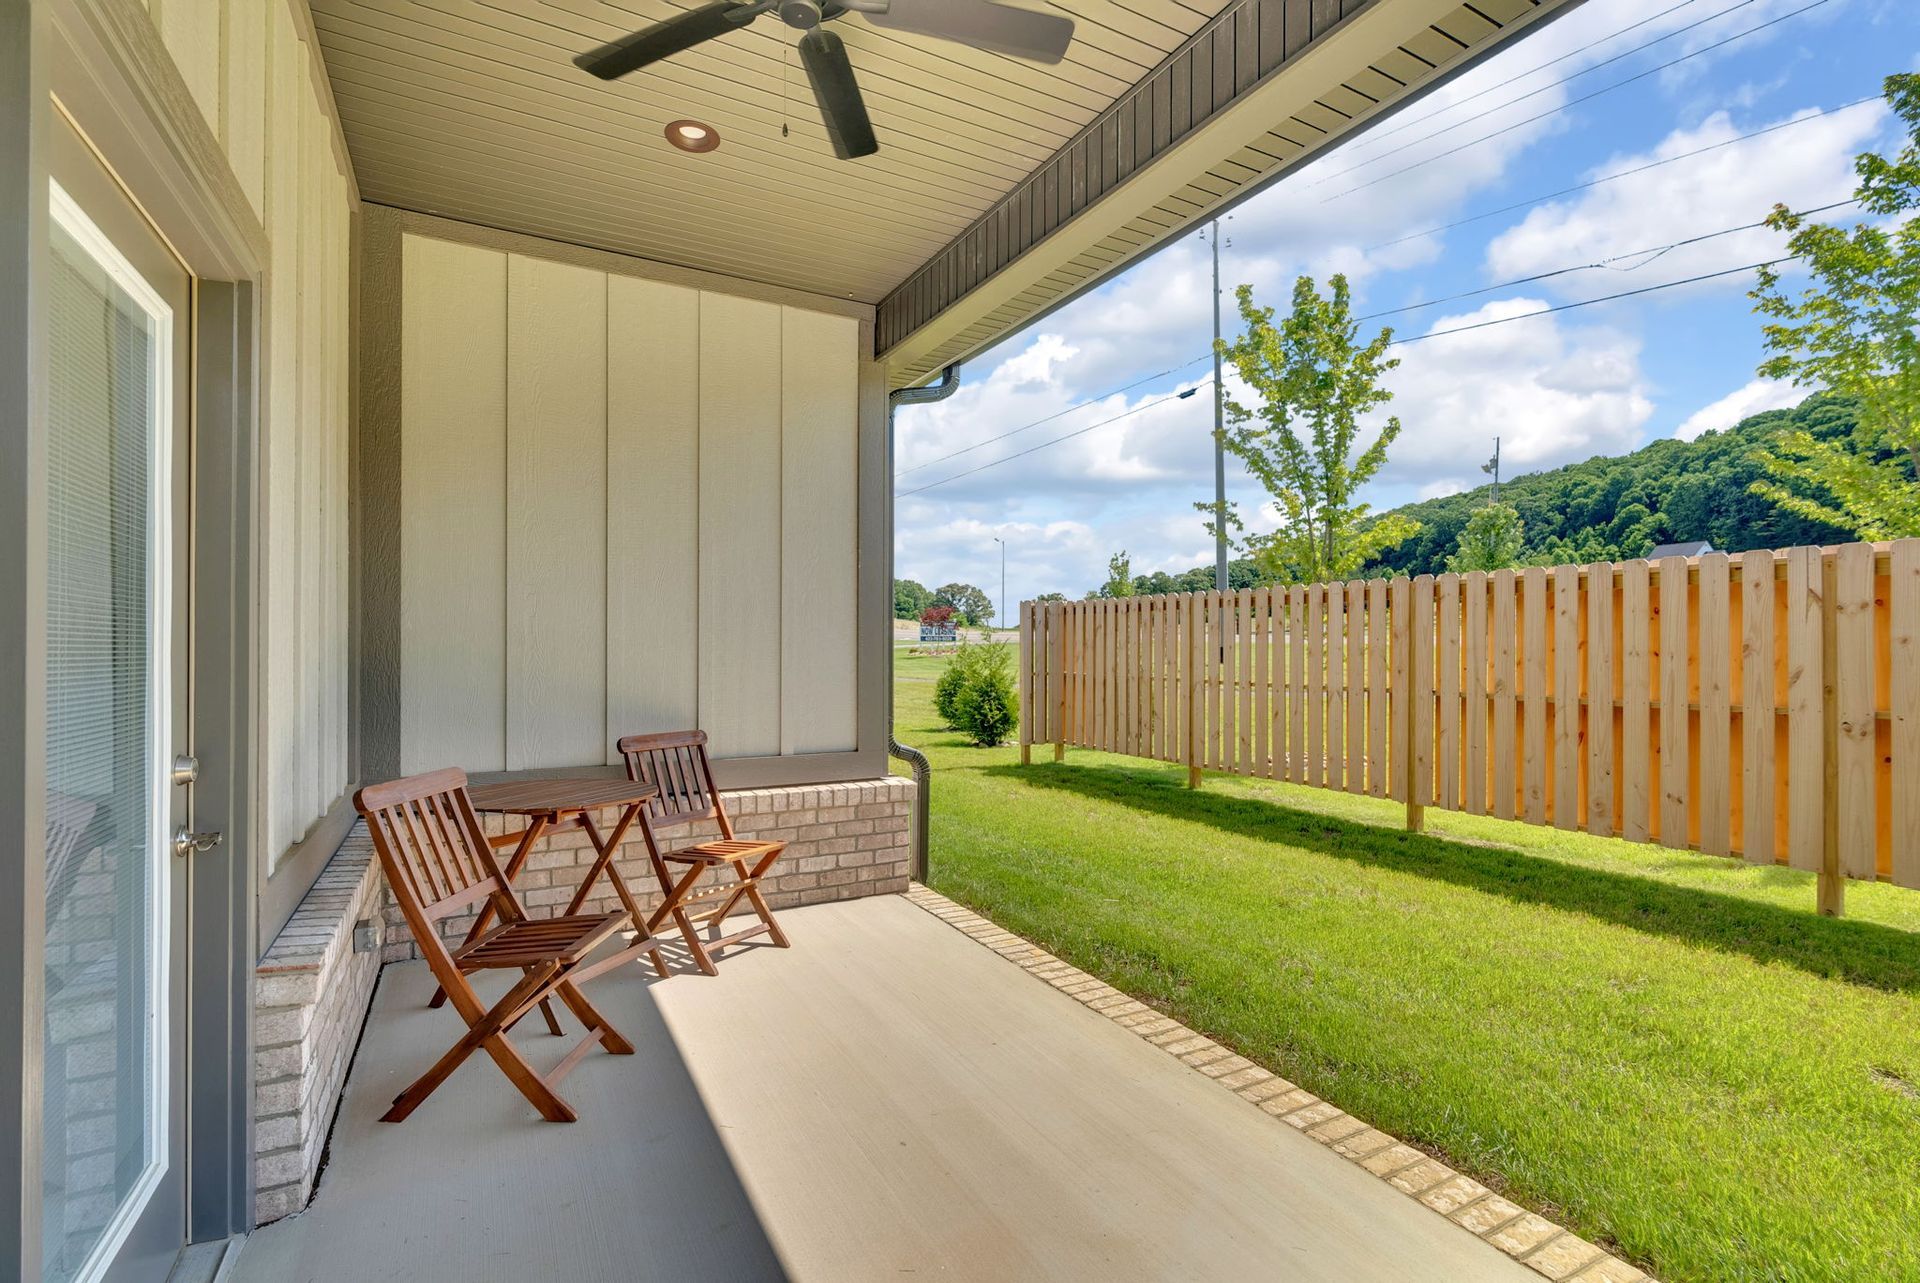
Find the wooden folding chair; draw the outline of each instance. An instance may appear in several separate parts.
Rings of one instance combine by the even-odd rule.
[[[643,815],[642,830],[665,898],[646,923],[650,932],[670,917],[677,924],[697,965],[708,975],[717,974],[711,952],[765,933],[780,948],[790,944],[763,898],[758,885],[785,850],[786,843],[737,838],[713,780],[704,730],[690,730],[624,737],[618,743],[631,779],[655,785],[660,792]],[[722,836],[714,840],[662,851],[658,833],[708,819],[716,820]],[[721,924],[744,897],[759,922],[721,937]],[[735,881],[703,887],[699,885],[708,873],[724,867],[732,870]],[[711,937],[702,943],[695,924],[707,924]],[[684,866],[684,873],[670,874],[671,866]]]
[[[368,825],[387,880],[420,949],[469,1031],[425,1074],[397,1097],[382,1121],[401,1122],[476,1050],[484,1050],[547,1121],[573,1122],[578,1116],[554,1089],[595,1044],[614,1054],[631,1054],[634,1048],[579,992],[580,983],[650,951],[659,962],[659,942],[646,933],[632,946],[590,964],[587,957],[633,922],[628,911],[530,920],[500,869],[471,804],[463,771],[448,769],[361,789],[354,802]],[[535,1007],[542,1007],[553,1024],[548,999],[558,996],[587,1027],[584,1035],[550,1073],[540,1075],[509,1040],[508,1032]],[[491,905],[499,921],[494,927],[451,951],[439,932],[440,921],[483,902]],[[491,1007],[486,1007],[467,979],[471,973],[493,969],[521,971],[522,979]]]

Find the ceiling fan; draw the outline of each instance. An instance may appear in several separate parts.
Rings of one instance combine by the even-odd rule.
[[[1075,32],[1072,19],[985,0],[716,0],[573,58],[576,66],[601,79],[611,80],[743,28],[765,13],[776,13],[787,25],[803,32],[797,47],[837,157],[848,160],[877,153],[878,145],[843,39],[823,26],[852,12],[881,28],[934,37],[1044,63],[1057,63],[1063,58]]]

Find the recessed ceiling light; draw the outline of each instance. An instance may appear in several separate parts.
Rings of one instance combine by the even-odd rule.
[[[695,121],[682,119],[671,122],[665,128],[665,136],[670,143],[681,150],[696,153],[710,152],[718,148],[721,141],[718,131],[711,126]]]

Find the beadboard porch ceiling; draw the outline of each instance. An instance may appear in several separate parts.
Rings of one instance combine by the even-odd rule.
[[[365,200],[877,305],[879,341],[897,385],[918,380],[1017,328],[1472,60],[1575,0],[1059,0],[1078,27],[1065,62],[1053,67],[880,29],[853,15],[835,22],[859,74],[883,150],[860,162],[835,161],[787,29],[772,17],[616,82],[602,84],[570,65],[572,55],[694,6],[695,0],[312,0],[313,16]],[[712,124],[726,141],[717,152],[687,155],[665,142],[665,123],[684,117]]]

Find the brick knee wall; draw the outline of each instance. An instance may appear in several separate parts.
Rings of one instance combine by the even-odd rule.
[[[771,908],[904,892],[908,884],[914,788],[906,778],[891,778],[826,785],[733,791],[722,795],[737,837],[787,841],[789,847],[762,885]],[[574,828],[544,839],[515,883],[530,916],[550,916],[563,912],[595,856],[585,831]],[[642,907],[654,907],[662,897],[637,830],[623,843],[614,864]],[[398,908],[387,898],[386,961],[420,957]],[[661,833],[662,845],[683,845],[719,834],[716,825],[706,823]],[[582,911],[607,912],[621,907],[609,883],[602,877]],[[483,823],[490,835],[521,827],[517,817],[483,816]],[[473,920],[470,914],[445,921],[446,939],[462,939]],[[618,821],[617,809],[594,816],[603,835]]]
[[[381,962],[381,905],[385,898],[385,885],[364,826],[355,827],[255,970],[255,1216],[263,1224],[302,1209],[308,1202],[349,1063],[365,1018]],[[373,938],[356,953],[353,927],[363,919],[372,921]]]
[[[303,1209],[312,1195],[320,1161],[381,964],[420,956],[388,891],[363,826],[356,826],[255,970],[256,1220],[261,1225]],[[849,783],[735,791],[723,795],[738,837],[787,841],[788,849],[762,886],[773,908],[906,891],[915,789],[909,780],[892,777]],[[531,915],[550,916],[563,910],[594,857],[584,831],[576,828],[551,837],[534,853],[516,886]],[[638,834],[621,847],[615,863],[638,900],[651,907],[661,896]],[[707,823],[662,835],[678,845],[717,834],[717,827]],[[603,912],[619,906],[603,878],[587,906]],[[470,915],[444,924],[449,940],[461,939],[472,920]],[[482,817],[490,834],[504,832],[512,823],[504,817]],[[356,953],[355,923],[369,920],[372,929]],[[611,811],[595,818],[604,834],[618,819]]]

